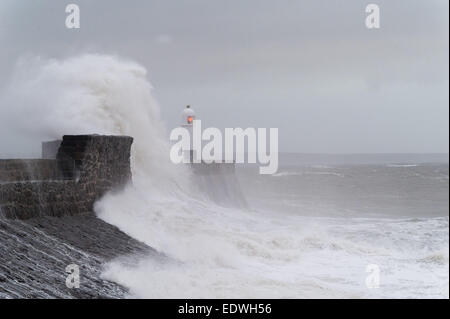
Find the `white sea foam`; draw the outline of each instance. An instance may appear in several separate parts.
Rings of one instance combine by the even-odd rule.
[[[303,174],[300,172],[292,172],[282,171],[284,172],[280,172],[270,175],[273,177],[278,177],[295,176],[300,176]]]
[[[306,170],[302,171],[284,171],[270,175],[273,177],[291,177],[309,175],[328,175],[340,177],[344,177],[345,176],[341,173],[337,173],[332,171],[310,171]]]
[[[416,167],[419,165],[417,164],[388,164],[387,167],[391,167],[396,168],[402,167],[406,168],[411,167]]]

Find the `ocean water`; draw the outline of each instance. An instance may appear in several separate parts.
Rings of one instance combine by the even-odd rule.
[[[104,266],[103,277],[129,288],[129,297],[148,298],[445,298],[449,298],[449,239],[448,154],[444,161],[431,155],[373,156],[341,156],[337,158],[297,155],[282,155],[277,175],[260,176],[253,167],[238,167],[236,176],[216,178],[212,175],[200,183],[188,166],[170,164],[167,128],[163,126],[159,114],[160,107],[154,98],[145,68],[131,61],[104,55],[83,55],[64,60],[42,60],[22,61],[2,99],[14,106],[1,116],[10,133],[22,145],[39,145],[39,141],[59,138],[64,134],[121,134],[134,136],[132,155],[133,183],[122,192],[107,195],[96,203],[95,211],[98,217],[157,250],[166,257],[147,256],[132,261],[120,257]],[[248,205],[236,205],[235,194],[225,190],[236,189],[238,184]],[[369,288],[366,282],[379,283],[378,288]]]
[[[316,298],[448,298],[449,274],[448,164],[397,164],[330,165],[291,165],[280,168],[279,173],[271,176],[258,174],[251,168],[238,169],[239,182],[248,202],[248,208],[226,208],[204,199],[183,198],[146,198],[146,210],[130,209],[124,214],[113,209],[123,200],[138,202],[143,199],[123,197],[107,198],[101,205],[99,216],[169,256],[171,260],[162,262],[144,258],[139,265],[127,265],[119,260],[109,264],[104,274],[105,278],[116,281],[130,288],[132,297],[155,298],[173,297],[178,298]],[[379,270],[379,288],[367,288],[368,265],[376,265]],[[210,187],[217,187],[213,176]]]

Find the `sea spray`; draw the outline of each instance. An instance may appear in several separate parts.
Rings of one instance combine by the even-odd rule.
[[[94,54],[87,54],[62,60],[33,58],[19,60],[10,84],[3,90],[0,99],[0,120],[2,129],[8,132],[8,140],[17,139],[27,146],[40,145],[41,141],[58,139],[65,134],[106,134],[129,135],[134,138],[132,153],[132,169],[137,179],[141,176],[152,176],[152,181],[174,181],[178,184],[182,182],[186,175],[182,170],[168,163],[169,146],[165,139],[166,133],[160,119],[160,107],[152,95],[152,87],[147,78],[147,70],[134,62],[113,56]],[[0,145],[3,152],[8,151],[7,140],[1,140]],[[159,183],[157,187],[170,189],[173,185]]]

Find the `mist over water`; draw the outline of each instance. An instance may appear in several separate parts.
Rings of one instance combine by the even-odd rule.
[[[2,124],[23,137],[24,143],[38,143],[42,140],[59,138],[64,134],[123,134],[135,137],[132,152],[133,182],[120,194],[109,194],[95,204],[97,216],[157,250],[166,257],[143,256],[137,264],[130,265],[126,259],[118,259],[105,266],[104,278],[115,281],[129,288],[132,297],[155,298],[173,297],[184,298],[246,297],[251,298],[290,297],[448,297],[448,243],[448,164],[426,166],[410,163],[392,167],[382,164],[371,166],[299,166],[294,163],[280,168],[277,174],[263,177],[245,169],[238,171],[239,181],[249,202],[249,208],[226,205],[233,198],[224,198],[220,206],[198,189],[195,177],[187,167],[173,165],[169,159],[169,144],[159,114],[159,105],[152,96],[145,68],[133,62],[106,55],[85,55],[65,60],[27,60],[20,63],[11,84],[2,96],[2,102],[9,101],[13,108],[1,111]],[[381,270],[381,288],[369,290],[365,284],[367,264],[378,264]],[[218,190],[223,187],[211,176],[209,186]]]

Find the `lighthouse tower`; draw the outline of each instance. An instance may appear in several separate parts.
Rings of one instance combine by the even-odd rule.
[[[182,111],[181,118],[181,126],[185,128],[189,131],[190,137],[190,145],[188,149],[183,149],[183,152],[184,162],[193,163],[194,156],[193,143],[193,121],[196,119],[195,112],[190,106],[191,105],[187,105],[185,109]]]

